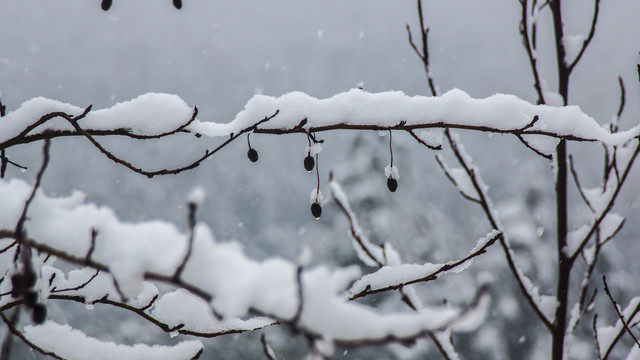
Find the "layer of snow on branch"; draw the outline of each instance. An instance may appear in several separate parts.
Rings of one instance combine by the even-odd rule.
[[[151,346],[140,344],[130,346],[101,341],[97,339],[89,337],[80,331],[72,328],[67,325],[61,325],[52,321],[48,321],[41,326],[28,326],[24,328],[25,336],[31,341],[46,350],[51,351],[66,359],[73,360],[125,359],[135,360],[152,359],[172,359],[191,359],[204,348],[200,341],[185,341],[172,346]]]
[[[419,128],[450,126],[465,127],[479,127],[495,131],[516,131],[527,126],[536,114],[540,119],[525,131],[543,131],[558,135],[598,140],[611,145],[620,145],[640,134],[640,126],[614,134],[584,113],[576,106],[559,107],[533,104],[512,95],[498,94],[482,99],[474,99],[460,89],[453,89],[438,97],[408,96],[399,91],[371,93],[358,89],[353,89],[325,99],[319,99],[300,92],[293,92],[277,97],[258,94],[251,98],[230,123],[222,123],[195,120],[187,129],[210,136],[228,136],[252,125],[279,110],[279,114],[268,122],[261,124],[259,128],[285,130],[295,128],[304,119],[308,119],[304,129],[341,125],[356,125],[376,127],[381,129],[393,127],[402,123]],[[136,135],[156,135],[170,131],[187,122],[193,114],[193,108],[176,95],[157,93],[147,93],[129,101],[119,103],[109,108],[91,111],[78,123],[84,128],[90,130],[102,130],[125,129]],[[40,97],[25,101],[19,108],[8,113],[0,124],[0,142],[13,138],[48,113],[63,112],[73,116],[81,114],[86,108]],[[72,126],[63,118],[56,118],[32,130],[30,134],[51,130],[71,130]],[[541,140],[533,141],[530,135],[526,140],[542,150],[552,146]],[[429,143],[439,143],[435,138]]]
[[[379,264],[385,264],[385,255],[383,252],[381,247],[370,242],[370,241],[360,227],[357,219],[351,208],[349,201],[347,197],[339,183],[335,181],[331,181],[329,185],[332,196],[343,206],[351,222],[352,232],[348,232],[353,247],[359,259],[365,264],[373,267]],[[358,242],[355,237],[357,237],[360,241]]]
[[[443,134],[442,130],[436,129],[419,129],[413,132],[419,139],[428,145],[432,147],[438,147],[442,146],[443,142]]]
[[[438,153],[436,156],[443,169],[450,179],[461,193],[466,197],[474,199],[479,200],[480,197],[469,175],[464,169],[460,167],[451,169],[444,160]],[[475,174],[478,174],[477,170]]]
[[[537,286],[525,275],[521,273],[520,277],[526,289],[528,294],[530,295],[537,307],[549,322],[553,322],[555,318],[555,315],[558,304],[556,297],[548,295],[541,295],[539,290]]]
[[[446,264],[434,264],[430,263],[422,264],[401,264],[393,266],[384,266],[375,272],[364,276],[359,280],[355,282],[349,290],[349,295],[355,295],[366,290],[377,290],[391,287],[427,278],[444,266],[454,262],[450,262]],[[478,240],[475,247],[470,252],[470,254],[476,252],[485,245],[499,233],[495,230]],[[472,260],[469,260],[460,265],[443,273],[458,273],[468,268],[472,264]]]
[[[161,321],[171,327],[175,327],[181,324],[184,325],[181,329],[201,332],[219,332],[239,330],[254,330],[268,325],[273,324],[273,320],[262,317],[251,318],[247,320],[243,320],[236,318],[227,318],[220,320],[213,315],[211,308],[207,302],[183,289],[180,289],[163,295],[155,304],[152,313],[156,319]]]
[[[604,241],[615,234],[623,224],[624,218],[618,214],[614,213],[608,213],[602,220],[599,225],[600,233],[600,241]],[[588,225],[584,225],[577,229],[567,234],[567,244],[565,248],[565,254],[572,256],[578,249],[588,234],[593,224]]]
[[[512,95],[498,94],[482,99],[474,99],[460,89],[453,89],[438,97],[408,96],[399,91],[372,93],[356,89],[322,99],[318,99],[301,92],[291,92],[278,97],[255,95],[236,116],[232,122],[225,124],[208,122],[194,123],[190,129],[211,136],[225,136],[250,126],[259,120],[280,111],[274,119],[260,125],[261,129],[274,129],[285,130],[295,128],[304,118],[308,119],[304,129],[341,125],[358,125],[385,128],[393,127],[403,122],[408,126],[431,127],[439,127],[443,125],[453,125],[489,128],[502,131],[517,130],[526,127],[537,114],[540,119],[528,131],[545,131],[564,136],[573,136],[603,141],[607,143],[621,144],[638,135],[640,128],[637,127],[629,131],[612,134],[576,106],[556,107],[544,105],[535,105]]]
[[[576,35],[565,35],[562,40],[563,40],[563,44],[565,49],[565,63],[569,64],[574,61],[582,48],[585,40],[587,40],[583,34],[578,34]]]
[[[600,353],[605,353],[615,340],[618,334],[622,331],[624,331],[622,321],[618,319],[615,325],[599,327],[597,327],[596,332],[600,349]],[[626,307],[622,310],[622,314],[628,323],[633,323],[635,318],[631,316],[636,308],[636,307],[640,306],[640,295],[631,299]]]
[[[110,108],[90,111],[85,118],[78,121],[79,125],[86,130],[100,130],[127,129],[130,133],[138,135],[158,135],[172,130],[184,124],[192,117],[194,109],[178,96],[160,93],[147,93],[129,101],[119,103]],[[41,97],[27,100],[16,110],[6,114],[0,123],[0,142],[10,139],[19,134],[46,114],[57,112],[62,112],[74,117],[82,114],[85,108]],[[55,118],[32,130],[29,134],[41,133],[45,130],[74,130],[68,121],[62,118]]]
[[[411,337],[461,321],[470,316],[477,319],[477,314],[450,307],[439,309],[424,309],[417,313],[401,313],[387,312],[347,300],[344,293],[348,286],[360,277],[360,271],[356,266],[334,269],[324,266],[304,270],[299,283],[296,278],[298,264],[278,258],[255,261],[246,256],[239,242],[217,242],[207,224],[198,224],[194,232],[192,253],[180,277],[182,282],[205,300],[211,299],[209,306],[226,321],[218,324],[223,328],[244,325],[248,327],[266,324],[233,323],[232,318],[246,319],[254,314],[262,314],[273,320],[290,319],[296,315],[302,302],[298,320],[299,327],[330,341],[349,341],[382,340],[391,337]],[[66,198],[50,198],[38,190],[30,208],[25,228],[27,236],[35,242],[61,251],[78,262],[83,263],[91,244],[92,228],[98,233],[91,259],[106,266],[117,281],[124,295],[142,305],[158,290],[154,287],[147,287],[145,279],[164,277],[170,281],[184,258],[189,237],[167,222],[149,221],[138,223],[122,223],[111,210],[86,203],[84,194],[75,193]],[[0,229],[13,229],[32,187],[21,180],[14,179],[9,181],[0,180],[0,197],[3,201]],[[173,323],[177,320],[176,315],[168,314],[165,305],[176,304],[177,300],[188,301],[191,305],[182,315],[192,328],[211,328],[211,318],[198,322],[193,317],[202,314],[204,307],[177,293],[161,300],[152,313],[166,321]],[[69,279],[73,278],[76,285],[88,277],[89,271],[60,278],[60,286],[71,285]],[[60,328],[59,333],[76,336],[70,329]],[[117,298],[119,294],[111,292],[109,298]],[[302,297],[297,296],[301,287]],[[94,297],[100,294],[95,290]]]

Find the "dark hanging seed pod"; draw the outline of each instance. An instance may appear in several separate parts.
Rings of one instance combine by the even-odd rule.
[[[387,180],[387,185],[388,189],[392,192],[394,192],[396,191],[398,187],[398,183],[397,180],[391,177],[388,177]]]
[[[103,10],[105,11],[109,10],[112,4],[112,0],[103,0],[101,5],[102,9]]]
[[[17,298],[23,295],[26,289],[25,280],[25,279],[23,275],[19,273],[18,273],[11,275],[11,282],[12,286],[11,295],[13,298]]]
[[[258,160],[258,153],[255,149],[251,148],[250,148],[247,153],[247,155],[250,161],[253,162],[257,162]]]
[[[36,283],[37,279],[36,273],[32,270],[28,271],[26,271],[24,275],[25,283],[27,289],[30,289],[34,287]]]
[[[47,313],[47,309],[45,305],[40,303],[39,303],[34,306],[32,314],[32,319],[35,324],[43,324],[46,319]]]
[[[318,202],[314,202],[311,206],[311,212],[315,219],[319,219],[321,217],[322,211],[322,207]]]
[[[182,5],[182,1],[180,0],[173,0],[173,4],[176,9],[181,9]]]
[[[306,171],[310,172],[314,169],[315,163],[314,157],[309,154],[309,155],[306,156],[304,160],[304,167]]]
[[[25,293],[24,297],[24,301],[27,307],[32,308],[34,308],[37,302],[38,298],[38,293],[34,290],[29,290]]]

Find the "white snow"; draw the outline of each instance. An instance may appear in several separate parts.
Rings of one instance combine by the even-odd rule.
[[[346,92],[335,95],[329,98],[319,99],[300,92],[290,92],[279,97],[256,95],[247,102],[243,110],[230,123],[196,122],[189,129],[211,136],[227,136],[231,133],[247,127],[279,110],[279,114],[271,120],[258,126],[263,129],[291,129],[297,126],[302,119],[308,119],[305,129],[342,125],[355,125],[376,127],[380,130],[398,125],[403,121],[409,126],[417,126],[437,128],[443,125],[470,127],[485,127],[494,131],[505,131],[521,129],[531,122],[536,114],[540,119],[527,131],[535,133],[540,132],[562,136],[573,136],[601,141],[608,144],[622,144],[635,137],[640,133],[640,127],[637,126],[627,131],[611,134],[607,128],[599,125],[594,119],[583,113],[578,106],[559,106],[535,105],[511,95],[498,94],[482,99],[472,98],[462,90],[454,89],[436,97],[408,96],[399,91],[371,93],[358,89],[352,89]]]
[[[110,108],[90,111],[85,118],[79,120],[79,125],[88,130],[128,129],[130,133],[140,135],[155,135],[170,131],[187,122],[193,116],[193,108],[188,105],[176,95],[157,93],[147,93],[129,101],[119,103]],[[17,109],[6,114],[0,123],[0,143],[12,138],[45,115],[52,112],[63,112],[73,116],[81,115],[85,108],[40,97],[36,97],[25,102]],[[45,130],[72,130],[73,128],[65,119],[55,118],[33,130],[28,134],[41,133]]]
[[[528,293],[532,298],[537,307],[542,313],[549,322],[553,322],[555,318],[555,314],[558,304],[558,302],[555,296],[541,295],[539,290],[527,276],[521,273],[520,274],[520,278],[526,288]]]
[[[399,173],[397,167],[389,165],[387,166],[386,166],[384,170],[385,176],[387,178],[392,178],[396,180],[399,180]]]
[[[569,64],[575,60],[581,49],[586,39],[583,34],[579,34],[575,35],[564,35],[562,40],[565,50],[565,63]]]
[[[443,168],[445,173],[449,175],[454,184],[461,193],[467,197],[474,199],[480,199],[479,195],[469,176],[465,170],[461,167],[455,168],[449,168],[441,155],[437,153],[436,157]],[[475,174],[478,174],[477,170]]]
[[[206,197],[206,192],[203,188],[198,186],[193,189],[190,193],[187,198],[189,203],[192,203],[196,205],[202,205]]]
[[[342,125],[348,126],[356,125],[382,129],[393,127],[401,123],[418,128],[440,128],[444,126],[483,128],[489,131],[513,131],[525,127],[535,115],[539,116],[538,122],[526,130],[531,135],[542,133],[557,136],[571,136],[599,141],[611,145],[621,145],[640,134],[640,126],[613,134],[575,106],[559,106],[535,105],[511,95],[498,94],[482,99],[474,99],[460,89],[453,89],[438,97],[408,96],[399,91],[370,93],[357,88],[327,98],[318,99],[301,92],[290,92],[277,97],[255,94],[230,123],[221,123],[196,120],[186,129],[209,136],[228,136],[252,125],[279,110],[279,115],[259,127],[263,129],[293,129],[304,119],[308,120],[305,129]],[[139,135],[156,135],[175,129],[191,118],[194,109],[176,95],[157,93],[147,93],[129,101],[119,103],[110,108],[90,111],[78,124],[91,130],[126,129],[131,133]],[[75,116],[83,112],[85,108],[44,98],[38,97],[25,102],[17,109],[8,113],[0,124],[0,143],[14,137],[45,114],[60,111]],[[31,131],[30,134],[39,133],[46,129],[57,130],[72,130],[71,124],[61,118],[55,118]],[[534,147],[544,150],[551,148],[553,143],[527,137]],[[420,138],[434,144],[438,144],[438,135],[416,132]]]
[[[318,143],[315,143],[310,146],[307,146],[305,149],[305,155],[309,155],[314,156],[317,154],[319,154],[322,150],[323,149],[322,144]]]
[[[89,337],[80,331],[72,328],[67,325],[60,325],[50,320],[40,326],[25,326],[24,331],[27,338],[44,349],[55,353],[69,360],[92,360],[121,359],[142,360],[151,358],[160,360],[191,359],[204,347],[200,341],[185,341],[172,346],[166,346],[137,344],[131,346],[102,341]]]
[[[567,244],[564,250],[566,255],[571,256],[576,252],[590,230],[593,226],[595,219],[588,225],[584,225],[577,229],[568,233],[567,236]],[[615,233],[622,224],[624,220],[623,217],[615,213],[607,213],[599,224],[601,241],[603,241],[615,234]]]
[[[378,270],[372,273],[365,275],[354,283],[349,290],[349,296],[353,296],[367,289],[373,291],[386,288],[398,284],[407,283],[430,277],[441,268],[446,265],[456,262],[452,261],[444,264],[434,264],[430,263],[420,264],[403,264],[383,266]],[[475,246],[469,253],[475,252],[484,246],[499,233],[495,229],[483,238],[479,239]],[[439,275],[450,273],[457,273],[466,269],[474,262],[470,260],[445,272],[440,273]]]
[[[320,191],[316,188],[315,188],[311,191],[310,196],[310,203],[312,204],[316,202],[317,202],[322,206],[326,205],[327,201],[323,195],[322,191]]]
[[[610,347],[613,341],[619,332],[623,330],[623,326],[622,322],[619,318],[614,325],[598,327],[596,330],[599,342],[600,348],[600,352],[603,353]],[[636,296],[630,300],[628,304],[621,312],[624,317],[629,323],[633,323],[635,318],[631,316],[636,307],[638,307],[640,303],[640,296]]]
[[[432,147],[438,147],[442,146],[443,140],[443,131],[440,129],[419,129],[413,132],[417,137],[428,145]]]
[[[350,219],[353,230],[352,230],[360,240],[361,244],[357,242],[353,234],[349,231],[347,232],[353,247],[359,259],[368,266],[375,267],[379,264],[385,264],[385,255],[383,252],[381,247],[370,242],[370,241],[360,227],[357,219],[350,206],[348,198],[342,189],[339,183],[335,181],[331,181],[329,185],[332,196],[338,200],[345,208],[347,215]],[[363,247],[367,250],[366,253]]]
[[[564,253],[568,256],[572,256],[578,249],[578,248],[588,233],[591,227],[590,225],[584,225],[579,228],[568,233],[567,236],[567,244],[564,249]]]
[[[181,289],[165,294],[157,300],[151,313],[155,318],[172,327],[182,324],[185,325],[181,329],[199,332],[208,332],[213,333],[234,330],[251,330],[261,328],[274,323],[274,321],[264,317],[255,317],[244,320],[237,318],[227,318],[220,320],[215,317],[212,312],[210,306],[207,302],[183,289]]]
[[[211,295],[211,303],[181,289],[161,296],[150,309],[151,314],[172,325],[182,322],[187,330],[210,331],[229,329],[250,329],[270,324],[274,320],[291,318],[298,308],[296,273],[297,264],[278,258],[255,261],[245,256],[241,244],[236,242],[217,242],[207,225],[197,224],[194,233],[192,254],[181,275],[182,281]],[[66,198],[51,198],[38,191],[29,211],[29,221],[25,224],[27,235],[38,243],[57,248],[76,258],[84,259],[90,246],[91,228],[98,232],[91,259],[107,266],[123,292],[134,306],[144,306],[159,292],[154,285],[144,280],[147,275],[172,277],[183,256],[188,237],[169,224],[161,221],[122,223],[112,211],[83,201],[85,196],[79,193]],[[345,299],[345,289],[361,276],[356,266],[334,269],[320,265],[302,272],[303,308],[299,321],[301,327],[328,339],[344,341],[411,336],[427,330],[436,330],[468,316],[477,316],[476,309],[467,314],[456,308],[423,309],[416,313],[399,313],[379,310]],[[53,350],[74,351],[69,344],[76,343],[110,351],[132,352],[119,358],[134,358],[141,347],[120,347],[90,339],[66,326],[48,323],[45,327],[30,327],[27,334]],[[22,209],[23,202],[32,187],[21,180],[0,180],[0,198],[6,199],[0,219],[0,228],[11,228]],[[110,275],[102,271],[91,283],[81,289],[64,293],[85,296],[88,304],[105,295],[116,301],[120,300]],[[57,273],[52,285],[59,289],[77,286],[94,274],[90,269],[75,270],[66,275],[49,263],[43,267],[43,274]],[[387,247],[391,261],[398,262],[398,256],[391,247]],[[270,317],[249,318],[256,313]],[[144,346],[145,351],[156,351]],[[214,310],[222,319],[213,314]]]

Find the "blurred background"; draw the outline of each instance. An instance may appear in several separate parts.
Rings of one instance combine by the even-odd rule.
[[[369,92],[400,90],[409,95],[428,95],[422,64],[407,42],[406,23],[419,40],[418,14],[415,1],[220,1],[186,0],[180,11],[168,0],[115,1],[108,13],[101,10],[99,1],[73,0],[61,1],[0,1],[0,98],[10,112],[32,97],[42,96],[84,107],[105,108],[148,92],[174,93],[198,108],[200,121],[230,122],[255,93],[278,96],[296,89],[322,99],[361,85]],[[84,139],[57,139],[52,146],[52,159],[42,187],[50,195],[67,196],[74,188],[87,194],[90,202],[113,208],[126,222],[160,218],[186,228],[186,198],[195,186],[203,187],[208,195],[197,217],[212,226],[219,240],[239,240],[253,258],[276,256],[294,260],[303,248],[311,248],[315,264],[347,265],[359,264],[346,235],[348,222],[331,201],[317,222],[309,212],[309,193],[316,187],[315,178],[301,166],[307,141],[304,135],[252,135],[252,145],[261,156],[255,165],[246,158],[246,142],[241,138],[196,169],[179,175],[148,179],[106,159]],[[389,163],[388,138],[373,132],[340,132],[317,134],[326,141],[320,154],[321,188],[328,197],[327,179],[330,169],[343,184],[366,231],[375,243],[391,242],[407,262],[443,262],[465,255],[490,228],[480,208],[464,200],[441,172],[430,151],[405,134],[394,135],[394,163],[400,171],[400,188],[392,195],[385,187],[384,167]],[[430,28],[431,71],[440,92],[457,87],[478,98],[506,92],[536,102],[531,71],[519,37],[520,5],[516,0],[474,1],[424,1],[425,20]],[[555,289],[555,203],[549,162],[524,148],[514,137],[463,133],[462,139],[482,174],[513,241],[522,267],[548,293]],[[547,358],[550,340],[519,294],[497,246],[463,274],[446,277],[417,289],[425,304],[464,303],[472,298],[479,273],[490,273],[494,280],[492,312],[478,332],[456,336],[455,343],[466,359]],[[636,67],[640,45],[639,3],[604,1],[595,38],[571,78],[570,101],[604,125],[616,114],[620,98],[617,77],[625,79],[628,103],[620,125],[624,130],[638,123],[640,107]],[[614,244],[606,247],[600,271],[606,270],[622,304],[640,291],[637,243],[640,180],[636,170],[628,181],[616,211],[630,218]],[[80,327],[93,337],[127,343],[168,343],[179,340],[117,310],[61,304],[52,309],[54,319]],[[105,146],[136,164],[154,169],[184,165],[220,140],[181,135],[169,140],[143,142],[124,139],[104,139]],[[208,340],[203,359],[261,358],[259,332]],[[435,352],[430,342],[418,342],[413,348],[397,345],[336,352],[337,357],[420,358]],[[590,188],[601,181],[602,151],[596,144],[571,145],[583,183]],[[546,11],[539,24],[540,72],[552,92],[556,84],[551,22]],[[582,0],[564,1],[565,34],[587,33],[593,9]],[[276,354],[284,358],[301,358],[306,352],[304,341],[284,329],[265,329]],[[6,177],[32,179],[41,160],[38,144],[9,149],[11,160],[30,168],[24,173],[10,166]],[[571,195],[571,228],[587,222],[588,211],[575,191]],[[409,310],[393,293],[368,300],[385,309]],[[576,358],[593,358],[591,337],[585,327],[585,337],[574,345]],[[15,358],[38,358],[20,345]],[[446,149],[441,152],[453,167],[454,159]]]

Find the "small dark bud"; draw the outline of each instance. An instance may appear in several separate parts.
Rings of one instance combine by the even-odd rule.
[[[319,219],[321,217],[322,211],[322,207],[318,202],[314,202],[311,206],[311,212],[315,219]]]
[[[38,293],[34,290],[27,290],[24,296],[24,301],[26,306],[30,308],[34,308],[37,302],[38,298]]]
[[[388,189],[392,192],[394,192],[396,191],[398,187],[398,183],[397,180],[391,177],[388,177],[387,180],[387,185]]]
[[[24,276],[26,288],[29,289],[33,288],[35,286],[37,279],[36,273],[32,270],[30,271],[25,272]]]
[[[39,303],[34,306],[32,314],[32,319],[34,323],[39,324],[43,324],[46,319],[47,313],[47,309],[45,305],[40,303]]]
[[[253,162],[257,162],[258,160],[258,153],[255,149],[251,148],[250,148],[247,153],[247,155],[250,161]]]
[[[11,282],[12,286],[11,295],[13,298],[17,298],[23,295],[26,289],[25,280],[25,279],[23,275],[19,273],[18,273],[11,275]]]
[[[181,9],[182,5],[182,1],[180,0],[173,0],[173,4],[176,9]]]
[[[309,154],[309,155],[306,156],[304,160],[304,167],[306,171],[310,172],[314,169],[315,163],[314,157]]]
[[[103,10],[105,11],[109,10],[112,4],[112,0],[103,0],[101,5],[102,9]]]

